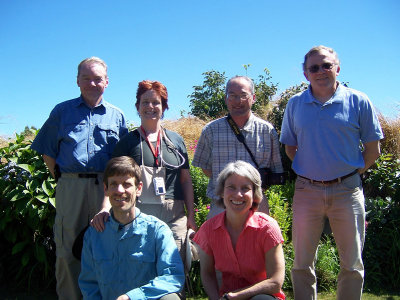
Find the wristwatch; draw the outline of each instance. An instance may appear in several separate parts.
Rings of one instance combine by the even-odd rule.
[[[225,293],[222,297],[222,299],[224,299],[229,300],[228,293]]]

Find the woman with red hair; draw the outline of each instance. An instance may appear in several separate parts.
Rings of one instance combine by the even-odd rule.
[[[194,215],[194,199],[192,182],[189,170],[189,161],[186,148],[182,137],[176,133],[161,127],[161,120],[168,105],[168,93],[166,87],[161,83],[157,81],[144,80],[139,83],[137,91],[135,105],[141,119],[141,126],[130,132],[119,141],[114,150],[113,157],[122,156],[131,156],[141,168],[142,174],[143,189],[136,206],[143,212],[155,216],[168,224],[172,231],[183,261],[185,257],[185,244],[188,227],[197,231]],[[103,229],[103,222],[108,218],[108,213],[104,209],[93,219],[93,226],[99,230]],[[185,206],[187,213],[186,217]]]

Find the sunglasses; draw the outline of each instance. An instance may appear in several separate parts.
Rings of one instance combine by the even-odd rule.
[[[324,63],[320,65],[313,65],[310,67],[308,69],[310,73],[317,73],[322,67],[322,70],[327,71],[332,69],[335,64],[333,63]]]

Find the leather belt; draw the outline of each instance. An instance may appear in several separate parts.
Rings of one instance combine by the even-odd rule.
[[[101,174],[99,173],[61,173],[61,177],[67,177],[71,178],[75,177],[82,178],[92,178],[96,179],[95,182],[96,185],[99,184],[98,177]]]
[[[310,179],[306,177],[300,175],[296,175],[302,178],[310,181],[310,183],[317,183],[328,184],[339,183],[345,179],[354,175],[359,172],[357,171],[359,170],[354,170],[354,171],[348,174],[341,177],[336,178],[331,180],[327,180],[323,181]]]
[[[86,173],[79,173],[78,176],[80,178],[97,178],[98,174]]]

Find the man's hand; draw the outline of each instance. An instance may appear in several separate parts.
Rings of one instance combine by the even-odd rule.
[[[90,221],[90,225],[95,228],[98,232],[100,232],[104,231],[105,227],[105,223],[108,219],[110,214],[108,210],[103,209],[93,217],[94,218]],[[128,297],[127,299],[129,299]]]
[[[130,299],[126,294],[124,294],[120,296],[115,300],[130,300]]]

